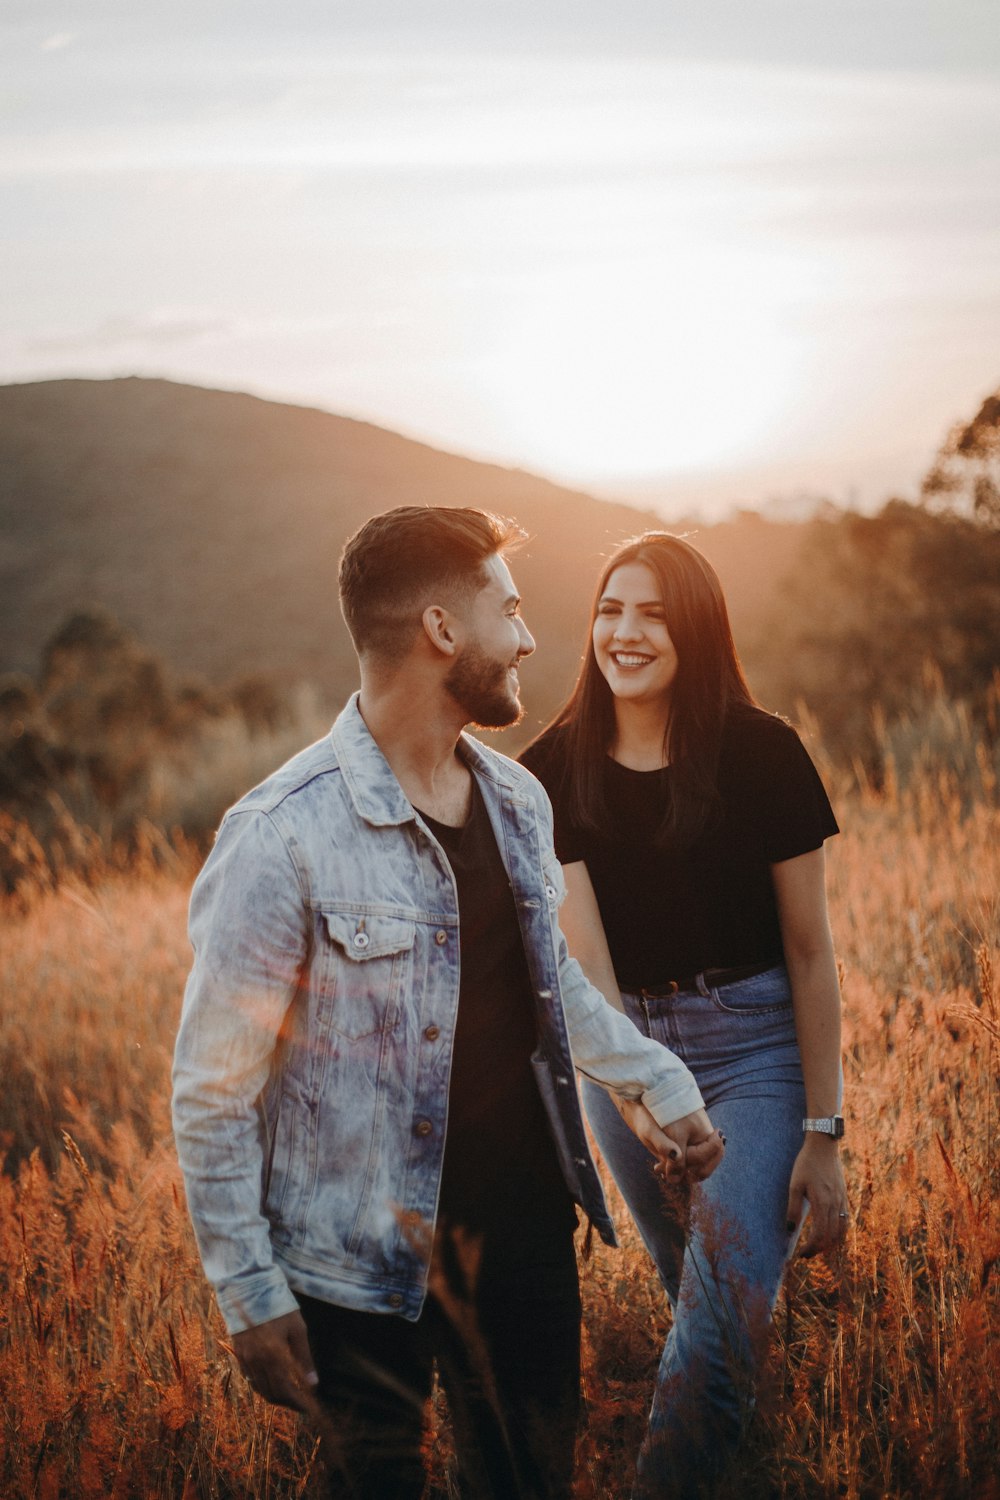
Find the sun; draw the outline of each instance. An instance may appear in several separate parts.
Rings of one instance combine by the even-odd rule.
[[[751,267],[735,268],[724,253],[697,258],[675,259],[671,264],[624,266],[611,276],[604,267],[586,267],[533,288],[491,351],[488,378],[497,413],[511,427],[516,447],[542,467],[564,475],[627,477],[701,468],[763,450],[793,398],[800,351],[777,303],[773,278],[754,277]]]

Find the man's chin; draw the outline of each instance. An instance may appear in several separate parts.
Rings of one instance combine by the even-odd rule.
[[[469,727],[482,730],[498,731],[515,726],[524,718],[525,709],[518,699],[503,708],[498,706],[488,711],[481,704],[468,721]]]

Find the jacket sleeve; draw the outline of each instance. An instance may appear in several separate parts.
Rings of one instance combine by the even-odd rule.
[[[684,1062],[666,1047],[643,1035],[622,1013],[612,1007],[597,988],[588,981],[576,959],[571,959],[555,913],[554,921],[560,989],[574,1064],[581,1073],[628,1099],[640,1098],[661,1127],[705,1106],[696,1081]],[[533,778],[543,865],[550,870],[559,902],[565,895],[565,882],[553,848],[551,804],[542,786]]]
[[[282,838],[265,813],[247,811],[229,815],[193,890],[190,911],[190,932],[195,958],[185,993],[174,1063],[173,1116],[175,1136],[194,1228],[206,1275],[214,1287],[230,1333],[291,1312],[298,1306],[280,1267],[275,1264],[262,1203],[266,1150],[258,1101],[269,1077],[270,1065],[307,951],[309,929],[296,871]]]
[[[572,1053],[577,1069],[592,1080],[629,1099],[640,1098],[661,1127],[705,1106],[695,1079],[683,1061],[667,1048],[640,1033],[624,1014],[613,1008],[584,975],[577,961],[569,957],[564,937],[558,933],[560,985]]]

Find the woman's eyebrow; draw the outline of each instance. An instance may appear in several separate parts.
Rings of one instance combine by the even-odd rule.
[[[664,608],[662,599],[652,599],[645,601],[640,601],[636,607],[643,608]],[[622,600],[612,595],[606,594],[601,596],[599,603],[608,603],[621,604]]]

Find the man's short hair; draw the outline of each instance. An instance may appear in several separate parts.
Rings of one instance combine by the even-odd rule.
[[[358,653],[396,659],[407,652],[417,632],[423,610],[433,603],[458,604],[486,585],[483,565],[491,556],[518,545],[526,535],[514,521],[478,509],[423,506],[400,507],[371,518],[345,544],[339,567],[340,602],[344,618]]]

